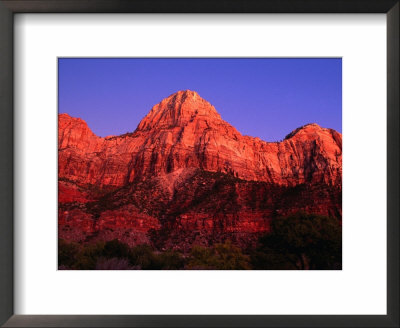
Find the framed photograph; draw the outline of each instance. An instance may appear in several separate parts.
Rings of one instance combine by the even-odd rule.
[[[377,327],[399,327],[399,288],[398,284],[399,244],[399,1],[279,1],[185,2],[179,0],[166,3],[157,1],[0,1],[1,130],[1,220],[0,323],[6,327],[197,326],[327,327],[338,326]]]
[[[58,270],[224,270],[340,270],[342,266],[342,144],[341,123],[342,58],[58,58]],[[158,102],[147,111],[145,102]],[[205,94],[212,99],[215,106],[201,96]]]

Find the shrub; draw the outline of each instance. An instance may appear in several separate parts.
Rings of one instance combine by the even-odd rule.
[[[157,259],[150,246],[146,245],[139,245],[132,248],[131,249],[129,255],[130,263],[135,266],[139,266],[142,269],[161,269],[160,264],[157,260]]]
[[[115,239],[114,240],[108,241],[105,243],[104,248],[101,253],[103,257],[110,258],[129,258],[130,253],[130,249],[128,245],[119,241],[119,240]]]
[[[318,215],[299,212],[299,213],[283,218],[274,219],[271,224],[271,232],[263,236],[259,239],[259,245],[256,251],[252,255],[252,263],[255,269],[337,269],[341,268],[342,256],[342,230],[340,221],[337,219]]]
[[[233,245],[229,239],[222,244],[216,244],[214,247],[208,248],[197,246],[192,248],[188,262],[187,268],[192,269],[204,269],[227,270],[241,270],[250,269],[249,258],[242,253],[241,249]]]
[[[76,261],[76,257],[79,251],[79,245],[74,243],[68,243],[64,240],[63,239],[59,239],[58,244],[58,264],[59,268],[62,267],[72,267],[75,261]]]
[[[124,258],[123,259],[119,258],[99,258],[97,261],[95,268],[97,270],[136,270],[139,268],[131,265],[128,259]]]
[[[95,268],[98,258],[104,256],[104,251],[105,245],[103,242],[99,242],[95,244],[83,245],[80,250],[76,259],[74,266],[75,269],[84,270],[91,270],[95,269]]]
[[[182,269],[184,266],[185,262],[183,258],[180,253],[173,251],[167,251],[157,255],[157,260],[161,268],[161,269],[168,270],[175,270]]]

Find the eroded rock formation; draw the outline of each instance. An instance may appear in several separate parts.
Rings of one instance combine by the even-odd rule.
[[[132,245],[144,242],[150,243],[152,236],[159,240],[166,239],[162,247],[180,247],[179,235],[184,236],[183,230],[190,233],[185,237],[186,243],[206,243],[215,237],[233,234],[240,239],[246,239],[246,235],[267,231],[271,219],[300,210],[341,217],[342,141],[341,134],[331,129],[323,128],[316,124],[308,124],[293,131],[282,142],[266,142],[256,138],[244,136],[228,123],[224,121],[213,106],[193,91],[179,91],[154,106],[132,134],[102,138],[95,135],[83,120],[64,114],[59,114],[59,215],[60,237],[83,241],[90,239],[116,237]]]

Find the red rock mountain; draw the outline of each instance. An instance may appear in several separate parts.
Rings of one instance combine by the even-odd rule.
[[[59,173],[60,233],[64,238],[83,240],[94,234],[107,239],[115,236],[131,244],[150,241],[148,231],[163,233],[166,240],[175,234],[193,230],[223,233],[253,233],[268,230],[269,220],[278,215],[300,210],[341,216],[342,135],[331,129],[322,128],[316,124],[309,124],[292,131],[282,142],[266,142],[256,138],[244,136],[228,123],[224,121],[213,106],[193,91],[179,91],[154,106],[132,134],[102,138],[95,135],[83,120],[64,114],[59,114]],[[103,232],[108,230],[114,230],[108,237]]]
[[[235,128],[223,120],[212,105],[192,91],[179,91],[155,105],[133,133],[116,137],[102,138],[95,136],[84,121],[65,114],[59,115],[59,175],[76,182],[108,186],[122,186],[140,177],[167,174],[179,169],[198,168],[213,172],[232,173],[240,179],[267,182],[282,185],[294,185],[307,182],[322,182],[334,185],[341,182],[342,155],[341,148],[341,134],[331,129],[322,128],[316,124],[309,124],[294,131],[281,142],[266,142],[259,139],[241,135]]]

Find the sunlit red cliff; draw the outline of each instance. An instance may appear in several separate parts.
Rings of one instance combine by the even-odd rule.
[[[308,124],[293,131],[281,142],[267,142],[248,136],[244,136],[228,123],[224,121],[213,106],[193,91],[179,91],[155,105],[140,123],[134,132],[118,136],[102,138],[95,135],[83,120],[64,114],[59,114],[59,233],[62,238],[81,241],[117,238],[131,245],[142,243],[162,243],[156,247],[186,247],[194,243],[207,244],[230,233],[239,242],[245,242],[249,235],[268,230],[270,220],[298,210],[341,217],[342,135],[334,130],[323,128],[315,124]]]

